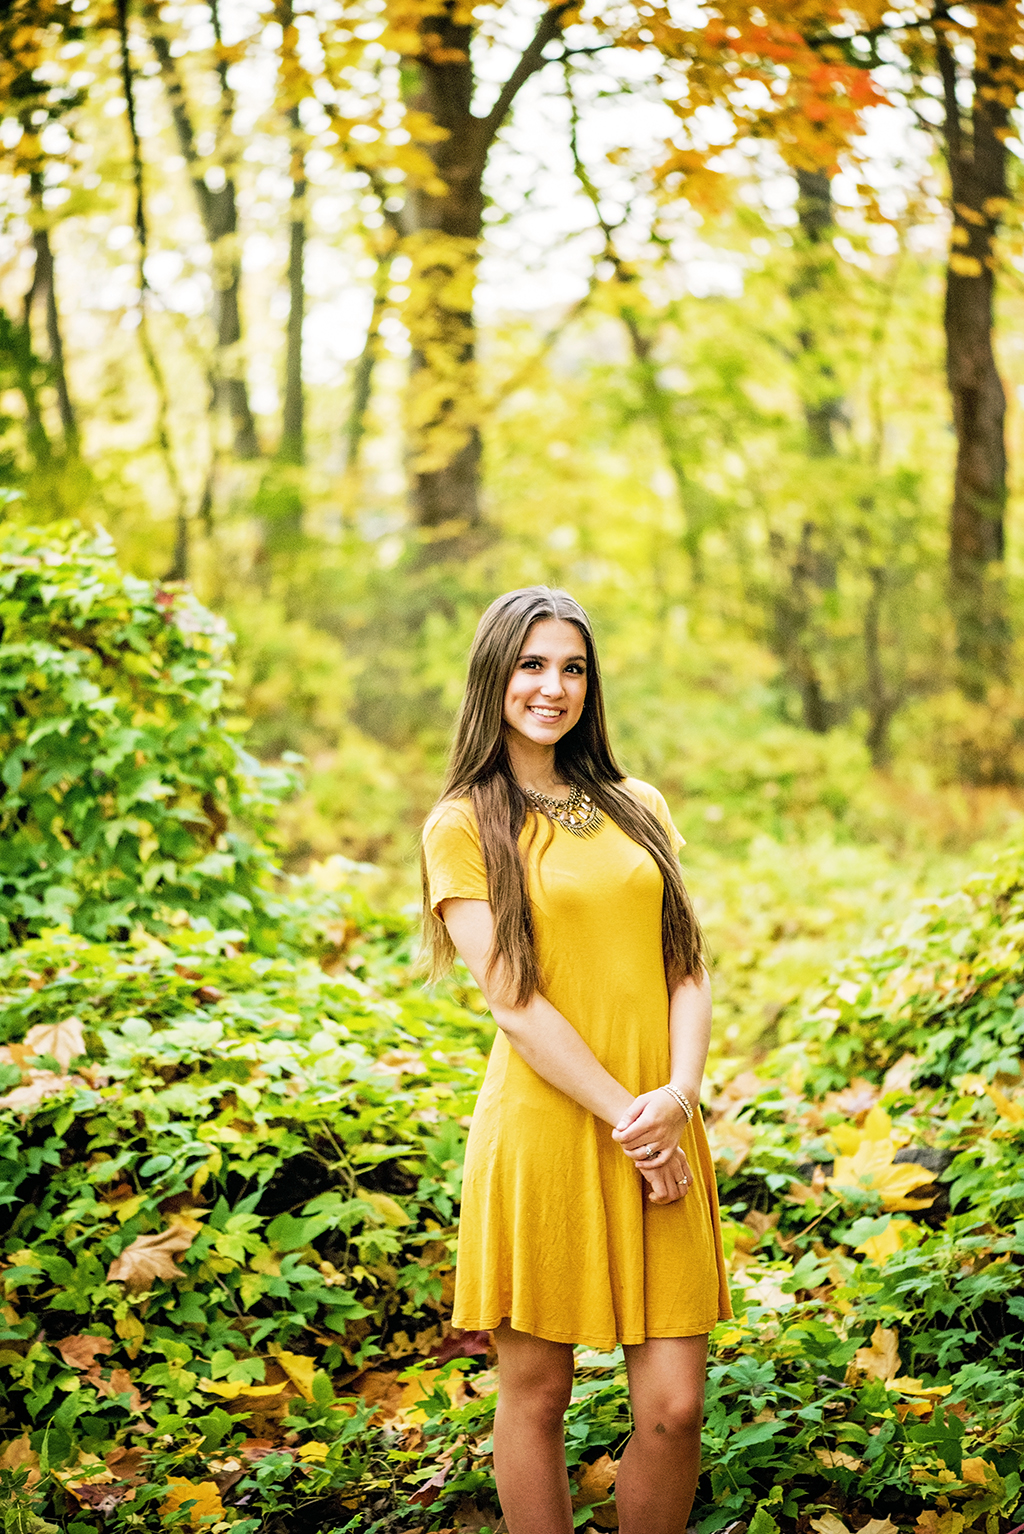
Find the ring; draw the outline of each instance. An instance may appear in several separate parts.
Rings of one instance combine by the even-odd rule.
[[[649,1161],[657,1157],[659,1153],[657,1149],[651,1145],[645,1146],[646,1152],[645,1160]]]
[[[688,1186],[688,1181],[685,1177],[682,1179],[676,1180],[676,1186]]]

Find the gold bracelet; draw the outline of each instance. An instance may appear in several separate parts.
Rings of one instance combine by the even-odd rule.
[[[693,1109],[689,1101],[685,1095],[671,1084],[666,1084],[661,1089],[666,1091],[676,1102],[680,1106],[687,1118],[687,1124],[693,1119]]]

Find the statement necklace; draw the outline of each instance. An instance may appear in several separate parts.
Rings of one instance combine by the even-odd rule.
[[[572,785],[567,799],[555,799],[528,788],[523,789],[528,798],[551,818],[575,836],[588,837],[595,835],[602,827],[604,819],[603,813],[579,785]]]

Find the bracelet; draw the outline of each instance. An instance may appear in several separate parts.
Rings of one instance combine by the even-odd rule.
[[[680,1091],[671,1084],[666,1084],[660,1088],[666,1091],[676,1102],[683,1111],[689,1124],[693,1117],[693,1109],[687,1097]]]

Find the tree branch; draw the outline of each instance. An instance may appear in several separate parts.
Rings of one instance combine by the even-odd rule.
[[[481,147],[484,152],[489,148],[505,120],[516,96],[524,84],[550,61],[544,57],[543,49],[560,34],[560,24],[563,14],[571,8],[569,2],[551,6],[547,9],[532,40],[520,57],[514,69],[502,88],[491,112],[481,120]]]

